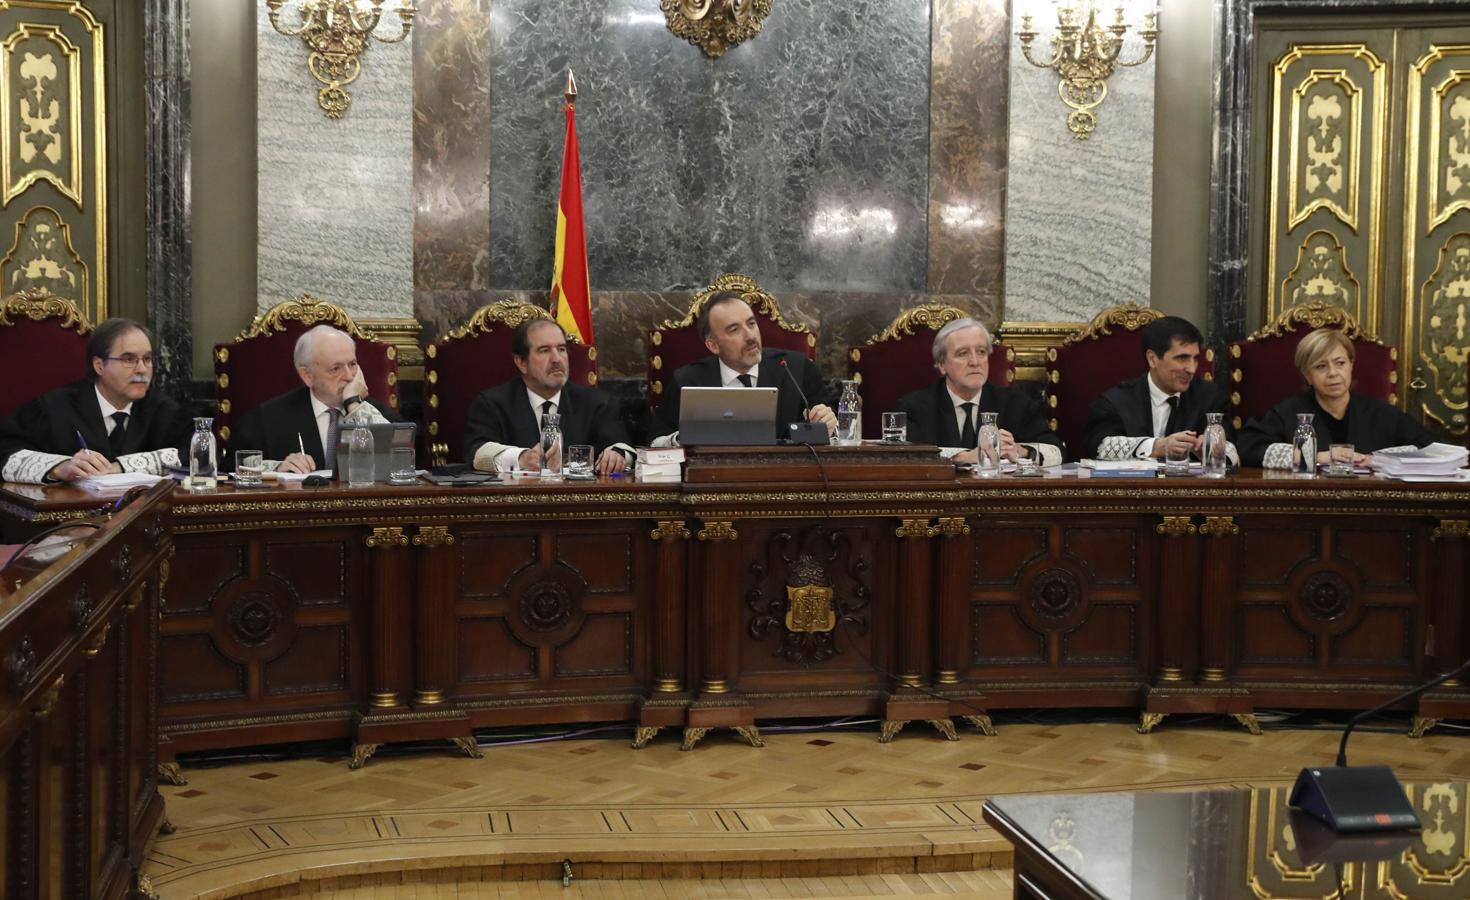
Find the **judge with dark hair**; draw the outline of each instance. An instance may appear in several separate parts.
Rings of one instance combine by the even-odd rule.
[[[1128,379],[1105,391],[1092,405],[1085,433],[1082,457],[1106,460],[1164,458],[1171,447],[1200,457],[1207,413],[1227,413],[1227,392],[1213,382],[1196,377],[1204,339],[1195,325],[1180,317],[1164,316],[1142,327],[1140,337],[1148,373],[1133,379]],[[1240,460],[1233,442],[1227,445],[1227,461],[1238,465]],[[1222,417],[1228,437],[1233,438],[1233,427]]]
[[[151,387],[155,362],[152,337],[144,326],[126,318],[111,318],[98,325],[88,341],[86,377],[27,402],[0,426],[0,477],[9,482],[47,483],[77,480],[98,475],[126,472],[161,474],[179,465],[192,433],[191,422],[176,402]]]
[[[625,471],[635,455],[613,401],[600,390],[568,382],[570,366],[565,332],[556,321],[545,318],[533,318],[519,325],[512,336],[512,359],[521,376],[478,394],[470,409],[466,429],[465,459],[482,471],[536,471],[543,465],[540,437],[542,421],[549,414],[557,414],[564,446],[591,445],[596,453],[595,472],[606,475]],[[554,468],[561,466],[559,458],[546,461]]]
[[[1001,456],[1014,462],[1027,457],[1046,467],[1063,461],[1062,441],[1050,430],[1040,404],[1022,390],[989,382],[988,365],[993,343],[987,328],[975,318],[961,318],[945,324],[936,334],[932,348],[934,364],[941,376],[930,386],[908,394],[898,400],[897,409],[907,414],[907,437],[912,442],[938,444],[943,455],[960,463],[976,463],[981,413],[997,413]]]
[[[654,429],[656,447],[676,443],[683,387],[774,387],[778,389],[776,432],[773,439],[787,435],[791,423],[805,421],[820,422],[834,433],[838,421],[827,401],[829,389],[819,369],[800,352],[764,348],[755,313],[738,292],[721,290],[710,296],[696,318],[697,331],[711,355],[676,370],[660,405]]]

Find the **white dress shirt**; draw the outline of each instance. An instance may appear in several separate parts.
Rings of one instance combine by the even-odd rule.
[[[116,420],[112,418],[115,413],[120,412],[127,414],[131,424],[131,409],[133,404],[131,400],[123,407],[115,407],[106,400],[99,389],[94,388],[106,430],[109,438],[117,425]]]
[[[957,429],[962,436],[964,431],[965,411],[963,404],[972,403],[972,423],[977,435],[981,424],[981,414],[979,403],[983,390],[970,400],[966,400],[953,392],[947,380],[946,390],[953,406]],[[1029,449],[1031,458],[1037,461],[1039,466],[1050,466],[1059,465],[1062,461],[1060,448],[1049,444],[1028,443],[1017,445]],[[946,459],[967,451],[977,449],[974,447],[940,447],[941,455]]]
[[[1152,426],[1152,438],[1165,437],[1168,421],[1172,411],[1168,403],[1168,397],[1181,397],[1178,393],[1171,394],[1164,391],[1157,385],[1151,375],[1145,375],[1149,391]],[[1140,459],[1146,459],[1152,456],[1153,440],[1143,440],[1134,448],[1134,456]]]
[[[493,455],[494,471],[505,473],[516,471],[520,454],[529,448],[504,446],[496,452],[495,447],[500,445],[492,445],[490,451]],[[543,415],[543,404],[548,401],[553,405],[545,412],[559,415],[561,390],[549,398],[544,398],[527,388],[526,393],[535,421],[539,424]],[[479,458],[486,448],[482,447],[476,454],[476,468],[479,468]]]

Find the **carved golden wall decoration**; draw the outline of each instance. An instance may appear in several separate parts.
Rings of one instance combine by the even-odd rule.
[[[7,205],[37,181],[46,180],[80,209],[83,205],[82,112],[82,51],[56,26],[22,22],[0,45],[0,70],[7,82],[0,94],[0,184],[4,185],[0,205]]]
[[[1437,267],[1426,281],[1421,292],[1419,307],[1420,330],[1419,351],[1423,362],[1433,376],[1433,393],[1450,409],[1465,410],[1467,406],[1467,354],[1470,350],[1470,233],[1460,232],[1451,236],[1440,250]]]
[[[1100,24],[1098,11],[1091,2],[1085,6],[1065,0],[1056,6],[1057,21],[1051,44],[1051,56],[1039,59],[1032,55],[1032,46],[1038,34],[1033,28],[1031,14],[1023,14],[1022,26],[1017,34],[1024,58],[1033,66],[1053,70],[1059,78],[1058,93],[1065,105],[1071,108],[1066,123],[1075,140],[1088,140],[1096,128],[1097,115],[1094,111],[1107,96],[1107,82],[1118,67],[1139,67],[1151,57],[1159,33],[1156,12],[1145,13],[1142,26],[1136,31],[1143,44],[1143,50],[1132,60],[1121,59],[1120,54],[1129,26],[1124,23],[1124,9],[1121,3],[1116,7],[1113,24]]]
[[[1469,432],[1465,359],[1470,352],[1470,194],[1470,44],[1429,44],[1408,68],[1406,111],[1407,125],[1403,259],[1402,347],[1399,380],[1408,386],[1406,407],[1455,436]]]
[[[5,293],[38,290],[82,305],[88,295],[89,277],[88,267],[72,245],[70,228],[57,211],[49,207],[37,207],[28,211],[16,227],[14,240],[5,257],[0,262],[0,283]]]
[[[302,0],[298,8],[299,20],[295,27],[283,26],[280,13],[287,0],[266,0],[270,23],[275,31],[286,37],[300,37],[309,50],[308,70],[323,85],[318,94],[319,105],[328,118],[339,119],[350,107],[351,95],[345,88],[359,76],[361,69],[360,57],[374,40],[383,43],[402,43],[409,35],[417,10],[409,0],[391,9],[399,16],[401,30],[397,35],[377,31],[382,19],[384,0],[370,0],[370,5],[359,4],[357,0]]]
[[[660,0],[660,8],[664,13],[667,26],[671,33],[699,47],[709,58],[718,59],[728,49],[760,34],[763,19],[771,12],[772,0]]]
[[[1319,209],[1325,209],[1355,231],[1358,226],[1358,198],[1361,169],[1357,159],[1361,142],[1363,93],[1345,70],[1317,70],[1293,90],[1291,117],[1291,169],[1288,231],[1294,229]]]
[[[1389,106],[1388,87],[1389,64],[1364,43],[1298,43],[1292,43],[1271,68],[1270,136],[1268,194],[1269,215],[1265,234],[1264,320],[1272,320],[1292,305],[1320,300],[1344,308],[1374,333],[1382,331],[1379,319],[1385,251],[1383,241]],[[1311,228],[1305,240],[1297,236],[1298,228]],[[1365,281],[1352,273],[1364,272]],[[1294,268],[1285,271],[1294,256]]]
[[[1357,310],[1362,287],[1348,265],[1343,246],[1331,231],[1320,230],[1310,233],[1298,248],[1295,266],[1283,281],[1280,294],[1284,299],[1287,307],[1317,302],[1339,307],[1351,313]]]

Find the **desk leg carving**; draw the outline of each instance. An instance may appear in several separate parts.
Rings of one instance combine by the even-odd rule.
[[[940,732],[947,741],[958,741],[959,737],[952,721],[946,717],[942,719],[933,719],[927,720],[928,724]]]
[[[1142,712],[1140,715],[1140,723],[1137,729],[1138,733],[1143,734],[1149,734],[1166,717],[1167,713],[1157,712]]]
[[[734,726],[734,729],[738,735],[748,742],[752,747],[761,748],[765,747],[765,742],[761,737],[757,726],[753,725],[747,725],[743,726]]]
[[[706,727],[688,727],[684,729],[682,742],[680,747],[681,751],[691,751],[709,731],[710,729]]]
[[[997,733],[991,718],[988,714],[975,714],[960,717],[966,722],[980,731],[983,735],[995,737]]]
[[[879,740],[880,743],[890,743],[907,722],[903,720],[884,720],[881,724]]]
[[[189,782],[184,775],[180,766],[177,762],[162,762],[157,765],[157,775],[161,781],[174,786],[187,786]]]
[[[476,738],[472,736],[462,736],[450,738],[456,747],[471,758],[479,759],[484,757],[484,753],[480,748]]]
[[[377,743],[361,743],[353,745],[352,755],[349,764],[349,768],[353,770],[361,769],[369,758],[378,750],[381,744]]]
[[[136,877],[132,895],[137,900],[160,900],[160,896],[157,892],[152,884],[151,879],[148,875],[138,872]]]
[[[159,828],[159,835],[171,835],[177,832],[176,826],[165,816],[161,821]]]
[[[1412,719],[1408,735],[1412,739],[1417,739],[1421,738],[1431,729],[1440,723],[1442,719],[1434,717],[1428,717],[1415,715]]]
[[[1239,713],[1231,716],[1252,735],[1258,736],[1262,734],[1262,730],[1258,720],[1254,713]]]
[[[641,726],[636,729],[631,747],[636,750],[643,749],[657,734],[661,729],[660,727],[650,726]]]

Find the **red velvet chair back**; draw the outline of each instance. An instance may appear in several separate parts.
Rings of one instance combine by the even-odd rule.
[[[529,318],[552,318],[544,308],[519,301],[503,300],[478,309],[464,325],[453,330],[425,349],[425,411],[426,445],[435,463],[462,461],[464,435],[469,407],[481,390],[504,383],[519,375],[512,358],[511,343],[514,330]],[[574,336],[568,336],[569,380],[578,384],[591,386],[597,383],[596,348],[583,345]]]
[[[1100,312],[1083,328],[1047,353],[1045,399],[1053,430],[1062,438],[1073,458],[1081,451],[1091,405],[1100,394],[1124,380],[1145,374],[1148,370],[1138,331],[1146,324],[1165,315],[1160,311],[1130,302]],[[1214,350],[1206,347],[1196,376],[1210,381],[1214,378]]]
[[[789,324],[784,319],[775,298],[747,276],[727,273],[721,275],[710,285],[695,295],[684,317],[679,320],[667,320],[650,331],[647,344],[648,402],[651,409],[657,409],[668,380],[681,367],[709,355],[709,351],[697,333],[696,318],[709,297],[720,291],[736,291],[750,305],[756,316],[764,347],[801,352],[814,361],[817,354],[817,336],[803,326]]]
[[[306,295],[278,304],[261,314],[234,341],[215,345],[215,361],[217,409],[214,425],[222,447],[228,447],[232,424],[249,410],[302,384],[293,361],[294,346],[300,335],[316,325],[327,324],[345,331],[356,340],[357,358],[370,395],[385,400],[394,411],[399,407],[397,349],[366,334],[340,306]]]
[[[73,301],[51,295],[44,290],[32,288],[9,297],[0,304],[0,353],[20,376],[0,381],[0,418],[8,417],[27,401],[56,388],[81,379],[87,372],[86,344],[92,327]]]
[[[931,384],[938,376],[933,363],[933,340],[938,330],[950,322],[968,316],[963,311],[953,307],[931,304],[903,311],[882,333],[871,337],[863,346],[849,349],[848,378],[858,381],[858,390],[863,402],[863,437],[873,439],[881,436],[881,413],[896,410],[898,398]],[[1011,385],[1015,379],[1015,351],[996,343],[992,348],[988,379],[996,384]]]

